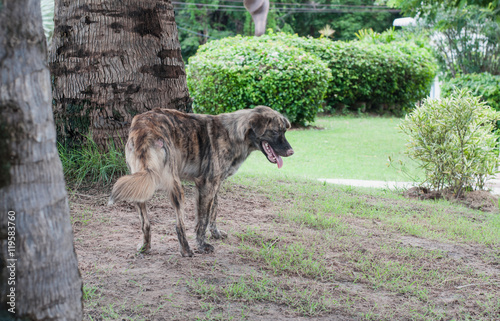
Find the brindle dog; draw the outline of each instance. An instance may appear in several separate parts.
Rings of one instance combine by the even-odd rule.
[[[166,190],[176,212],[176,228],[182,256],[194,256],[186,239],[184,220],[184,193],[181,180],[194,181],[197,188],[197,210],[196,237],[199,253],[212,253],[215,247],[205,242],[206,229],[209,223],[212,236],[217,239],[225,236],[216,226],[217,194],[222,182],[228,177],[234,174],[253,150],[261,150],[270,162],[275,163],[280,168],[283,164],[282,156],[291,156],[294,152],[285,137],[286,130],[290,128],[290,122],[279,113],[265,106],[258,107],[215,116],[184,113],[169,109],[155,109],[134,117],[126,146],[126,160],[132,174],[121,177],[114,186],[110,197],[109,204],[122,200],[134,202],[140,216],[143,234],[143,244],[139,246],[139,251],[149,251],[151,243],[150,224],[146,209],[146,201],[150,200],[156,190]]]

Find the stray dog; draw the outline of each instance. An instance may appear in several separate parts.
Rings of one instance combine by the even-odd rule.
[[[266,106],[259,106],[253,109],[247,109],[215,116],[183,113],[175,110],[158,108],[135,116],[132,122],[127,143],[125,148],[127,164],[132,174],[121,177],[115,184],[110,197],[109,204],[122,200],[134,202],[140,216],[143,234],[143,242],[139,247],[139,252],[149,251],[151,243],[150,224],[146,209],[146,201],[150,200],[156,190],[166,190],[176,213],[176,229],[182,256],[194,256],[186,239],[184,220],[184,191],[180,180],[194,181],[197,188],[197,216],[195,232],[199,253],[212,253],[215,247],[205,242],[206,229],[209,223],[212,237],[218,239],[225,236],[216,226],[217,193],[223,181],[235,173],[252,151],[260,149],[271,163],[275,163],[280,169],[284,163],[281,157],[293,156],[294,152],[285,137],[285,133],[291,126],[289,121],[279,113]]]

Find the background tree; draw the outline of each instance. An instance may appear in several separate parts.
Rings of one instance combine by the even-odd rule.
[[[246,22],[251,20],[250,16],[245,10],[242,3],[226,3],[237,8],[219,7],[220,0],[187,0],[182,3],[175,4],[175,13],[177,25],[179,32],[179,38],[182,50],[182,54],[185,60],[196,53],[197,48],[201,45],[212,39],[217,39],[235,35],[236,34],[243,34]]]
[[[39,0],[18,0],[14,1],[0,1],[0,246],[0,320],[82,320],[82,285],[73,244],[73,238],[63,174],[55,143],[56,139],[51,107],[50,77],[46,62],[46,43],[42,27]],[[15,290],[15,315],[7,311],[7,302],[13,286]],[[8,211],[14,211],[15,235],[8,225]],[[15,237],[15,251],[8,252],[8,237]],[[15,284],[8,282],[12,271],[9,266],[15,264]]]
[[[55,28],[49,58],[51,73],[53,77],[54,111],[57,131],[60,141],[70,145],[78,145],[84,135],[90,135],[98,145],[105,148],[109,139],[122,140],[126,139],[129,124],[135,115],[157,107],[172,108],[184,111],[191,111],[191,102],[186,84],[186,77],[179,44],[173,9],[170,1],[150,0],[71,1],[55,0]]]
[[[488,72],[494,75],[500,75],[500,25],[489,10],[481,10],[480,7],[474,5],[461,8],[441,8],[433,18],[424,15],[424,22],[435,31],[431,37],[433,41],[437,57],[443,69],[449,76],[454,77],[460,74],[466,74]]]
[[[469,5],[473,5],[481,7],[491,11],[496,17],[497,21],[500,19],[500,0],[470,0],[466,1],[462,0],[446,0],[442,1],[428,0],[381,0],[380,3],[386,3],[388,6],[401,9],[404,14],[414,16],[418,14],[422,14],[434,16],[440,11],[442,7],[450,9],[462,9]]]
[[[392,10],[384,6],[380,6],[373,0],[350,0],[344,1],[320,0],[302,10],[297,9],[302,2],[298,0],[288,1],[297,4],[296,6],[289,6],[280,10],[277,15],[278,27],[282,23],[291,26],[293,30],[301,36],[307,36],[320,37],[319,31],[327,25],[335,30],[334,40],[350,40],[355,39],[355,33],[362,29],[372,29],[377,32],[381,32],[391,27],[394,19],[400,17],[399,10]],[[281,2],[277,0],[274,2]]]
[[[411,0],[392,0],[387,4],[399,7],[405,12],[416,17],[417,25],[406,27],[407,31],[428,35],[442,71],[446,78],[453,78],[463,74],[481,73],[486,72],[495,75],[500,75],[500,19],[498,1],[459,1],[451,0],[436,2],[425,0],[417,7],[412,6],[417,2]]]
[[[301,0],[291,0],[287,1],[271,0],[266,28],[291,33],[296,33],[302,36],[320,37],[320,32],[326,25],[330,25],[335,31],[334,40],[348,40],[355,39],[355,34],[358,30],[371,28],[375,31],[381,32],[392,26],[393,19],[400,17],[399,10],[376,5],[374,0],[355,0],[343,1],[341,5],[337,1],[327,0],[318,0],[313,3],[305,3]],[[254,35],[254,30],[251,16],[245,9],[242,2],[213,0],[188,0],[183,2],[175,2],[176,21],[179,28],[179,35],[183,56],[185,60],[196,53],[198,46],[214,39],[218,39],[238,34],[247,35]]]

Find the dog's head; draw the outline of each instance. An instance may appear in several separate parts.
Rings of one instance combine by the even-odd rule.
[[[264,153],[270,162],[278,165],[278,169],[282,167],[283,163],[281,156],[286,157],[293,155],[294,151],[288,142],[285,137],[285,131],[291,127],[290,122],[284,116],[270,108],[265,106],[258,106],[252,110],[250,121],[251,132],[250,133],[250,138],[253,144]]]

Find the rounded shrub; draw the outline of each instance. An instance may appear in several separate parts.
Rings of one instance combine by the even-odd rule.
[[[464,190],[484,187],[485,181],[497,172],[499,164],[497,141],[500,135],[494,131],[496,121],[500,119],[500,113],[492,109],[478,98],[465,91],[455,91],[448,97],[441,100],[427,99],[409,115],[405,119],[400,125],[401,130],[408,135],[407,155],[418,162],[424,171],[427,184],[439,191],[449,187],[457,198],[461,196]]]
[[[336,53],[329,64],[334,76],[329,92],[329,102],[333,105],[345,104],[352,106],[361,102],[366,103],[368,108],[372,107],[383,110],[390,109],[396,112],[412,108],[415,103],[425,98],[428,94],[437,70],[437,65],[431,55],[427,50],[410,43],[373,44],[360,42],[352,42],[346,43],[336,42],[332,49]]]
[[[330,71],[325,63],[315,56],[301,49],[278,40],[273,40],[266,37],[245,37],[238,36],[210,42],[200,47],[196,55],[189,59],[187,71],[188,77],[188,87],[194,99],[194,108],[197,112],[215,114],[261,105],[266,105],[284,114],[294,123],[304,123],[313,121],[317,113],[321,109],[331,76]]]
[[[415,103],[423,99],[428,95],[437,70],[437,64],[429,49],[412,41],[396,41],[385,43],[358,41],[345,42],[341,41],[332,41],[326,38],[316,39],[281,33],[262,36],[272,40],[277,40],[302,49],[315,55],[327,63],[332,73],[333,78],[329,85],[327,96],[328,105],[333,108],[346,107],[356,108],[360,106],[377,111],[389,109],[395,112],[404,111],[413,107]]]
[[[453,92],[455,88],[469,90],[474,96],[479,96],[490,106],[500,112],[500,75],[492,75],[489,73],[480,73],[478,74],[468,74],[453,78],[443,84],[442,89],[442,93],[444,97],[450,96]]]

